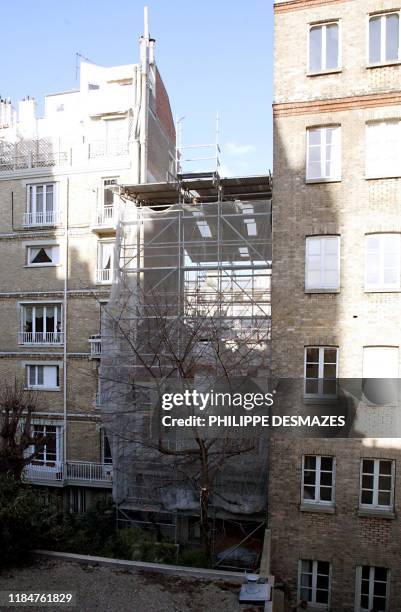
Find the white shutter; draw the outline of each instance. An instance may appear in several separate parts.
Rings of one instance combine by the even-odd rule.
[[[398,289],[401,285],[401,270],[400,266],[401,254],[401,238],[400,234],[378,234],[367,236],[365,248],[366,249],[365,262],[365,282],[366,288],[377,289]]]
[[[322,276],[321,283],[322,288],[330,288],[337,289],[339,286],[339,237],[326,237],[322,239]]]
[[[43,383],[44,387],[49,388],[57,388],[57,366],[44,366],[44,379]]]
[[[399,370],[398,364],[399,358],[399,351],[398,347],[364,347],[363,352],[363,379],[376,378],[397,378]]]

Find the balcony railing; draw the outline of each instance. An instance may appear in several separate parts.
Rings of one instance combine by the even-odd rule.
[[[28,212],[24,213],[23,218],[23,224],[25,227],[38,226],[44,226],[49,225],[51,226],[60,224],[61,220],[61,215],[60,210],[51,210],[53,211],[33,212]]]
[[[100,207],[96,210],[93,225],[96,227],[101,227],[114,228],[116,223],[116,211],[114,205],[105,205]]]
[[[106,482],[112,482],[113,476],[113,468],[111,464],[100,464],[89,462],[67,462],[67,479],[71,481]]]
[[[89,158],[103,157],[112,156],[118,156],[127,155],[129,151],[129,146],[127,141],[117,140],[106,141],[102,140],[98,140],[96,141],[92,141],[89,145]]]
[[[58,345],[63,344],[64,338],[64,334],[61,332],[19,332],[19,344],[37,344]]]
[[[101,336],[99,335],[94,335],[89,338],[90,348],[90,354],[91,358],[100,358],[101,356]]]
[[[62,463],[57,463],[53,466],[41,464],[30,464],[26,466],[23,471],[23,479],[33,482],[44,481],[51,483],[61,483],[64,479],[64,471]]]
[[[113,270],[109,268],[110,269],[104,269],[100,268],[102,269],[97,269],[96,274],[96,282],[100,284],[104,283],[107,284],[112,282],[113,278]]]
[[[111,464],[105,464],[89,462],[67,462],[65,467],[62,463],[57,463],[53,465],[35,464],[26,465],[23,471],[23,480],[35,483],[59,484],[78,483],[83,482],[99,486],[111,486],[113,478],[113,468]]]

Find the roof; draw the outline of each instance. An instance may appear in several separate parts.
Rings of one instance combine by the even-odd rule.
[[[121,185],[127,195],[140,203],[158,205],[172,205],[183,199],[190,200],[195,198],[199,202],[231,201],[239,199],[253,200],[272,199],[272,178],[270,174],[252,176],[221,178],[216,174],[193,174],[179,175],[177,182],[163,182],[140,184],[131,184]]]

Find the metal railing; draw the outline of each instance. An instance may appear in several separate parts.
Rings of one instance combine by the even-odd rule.
[[[54,225],[58,225],[61,221],[61,211],[57,209],[55,210],[39,212],[25,212],[23,216],[23,225],[27,227],[33,226]]]
[[[100,207],[96,211],[94,221],[94,226],[102,226],[113,227],[116,221],[115,208],[113,205],[105,205]]]
[[[67,462],[65,469],[62,463],[55,463],[54,465],[36,464],[30,464],[26,466],[23,471],[23,480],[33,482],[62,482],[66,480],[79,482],[84,481],[91,483],[112,483],[113,475],[113,468],[111,464],[104,464],[89,462]]]
[[[111,283],[113,279],[113,272],[112,268],[106,269],[101,268],[96,270],[96,282],[99,283]]]
[[[108,141],[102,140],[97,140],[89,143],[89,158],[127,155],[129,151],[129,146],[127,141],[115,140]]]
[[[101,336],[99,335],[94,335],[89,338],[90,348],[90,354],[91,358],[100,358],[101,356]]]
[[[64,473],[63,464],[59,463],[55,463],[54,465],[36,464],[30,464],[26,466],[23,471],[23,479],[28,480],[33,482],[38,481],[60,482],[64,480]]]
[[[64,340],[64,336],[63,332],[19,332],[19,344],[54,344],[58,345],[63,344]]]
[[[113,477],[113,468],[111,464],[100,464],[89,462],[67,462],[67,470],[66,477],[70,480],[82,481],[83,480],[91,482],[111,482]]]

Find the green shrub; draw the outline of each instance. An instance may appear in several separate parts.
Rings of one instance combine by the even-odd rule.
[[[196,548],[190,548],[188,547],[181,551],[178,560],[178,564],[185,566],[193,567],[206,568],[211,566],[203,550]]]
[[[32,488],[16,480],[10,476],[0,475],[0,564],[9,565],[26,559],[28,552],[39,545],[42,537],[49,527],[51,518],[43,508],[39,498]]]

